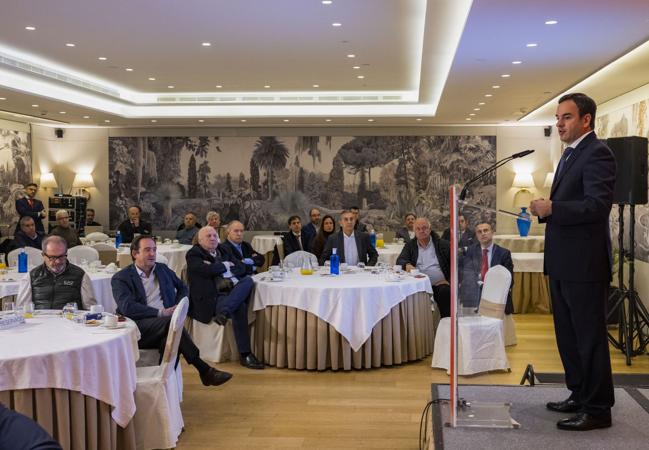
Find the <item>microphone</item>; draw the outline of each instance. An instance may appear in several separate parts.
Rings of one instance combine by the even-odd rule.
[[[477,181],[506,163],[514,159],[523,157],[528,155],[534,152],[536,150],[525,150],[518,153],[514,154],[499,161],[494,164],[486,169],[470,180],[465,184],[460,194],[459,199],[464,200],[466,196],[468,191],[468,187],[473,183]]]
[[[534,150],[526,150],[512,155],[511,157],[512,159],[524,157],[536,151]]]

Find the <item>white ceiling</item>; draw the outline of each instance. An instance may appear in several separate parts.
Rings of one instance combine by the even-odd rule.
[[[113,0],[109,2],[96,0],[3,0],[0,18],[0,56],[10,57],[0,62],[0,117],[15,119],[14,112],[64,124],[135,126],[406,126],[446,124],[487,124],[514,122],[649,39],[649,0],[586,0],[563,1],[459,0],[335,0],[328,6],[317,0]],[[599,79],[593,95],[600,103],[649,82],[649,48],[635,62]],[[63,82],[33,73],[34,67],[52,70],[69,78]],[[193,98],[171,105],[157,100],[162,95]],[[11,66],[18,60],[32,63],[32,68]],[[81,81],[94,83],[90,90],[73,84]],[[550,18],[559,21],[555,26],[543,23]],[[551,111],[536,120],[551,120]],[[525,47],[533,41],[538,47]]]

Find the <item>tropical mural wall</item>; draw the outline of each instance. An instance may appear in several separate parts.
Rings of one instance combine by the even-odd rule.
[[[298,213],[306,222],[310,207],[317,207],[325,214],[338,214],[342,208],[356,205],[361,208],[361,220],[379,230],[391,230],[402,226],[403,216],[410,211],[429,218],[436,230],[448,227],[448,185],[462,183],[496,161],[496,136],[434,136],[346,137],[318,136],[278,137],[274,136],[238,137],[203,136],[199,137],[113,137],[109,139],[110,207],[110,227],[114,229],[126,216],[127,207],[136,203],[141,206],[145,220],[152,222],[154,230],[176,229],[186,212],[193,211],[203,224],[206,213],[211,210],[219,211],[223,224],[234,219],[241,220],[248,230],[285,230],[287,217]],[[495,176],[475,185],[468,198],[484,206],[495,208],[496,198]]]
[[[0,129],[0,223],[5,228],[1,230],[3,236],[11,235],[19,218],[15,208],[15,201],[23,196],[23,189],[26,184],[32,181],[32,153],[29,133],[11,130]]]

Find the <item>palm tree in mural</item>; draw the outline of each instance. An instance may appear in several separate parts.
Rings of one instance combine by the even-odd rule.
[[[315,169],[316,158],[320,163],[321,161],[322,154],[318,146],[320,140],[320,136],[301,136],[297,138],[295,145],[295,152],[299,155],[306,151],[308,155],[312,157],[313,163],[313,168]],[[331,136],[327,136],[325,139],[325,143],[331,151],[331,147],[332,141]]]
[[[283,143],[273,136],[262,136],[256,141],[252,157],[255,161],[258,167],[262,168],[266,171],[268,182],[268,200],[272,200],[273,184],[273,170],[280,169],[285,167],[287,163],[289,155],[289,150]]]

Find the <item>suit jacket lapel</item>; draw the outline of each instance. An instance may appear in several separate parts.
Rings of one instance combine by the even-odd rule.
[[[344,241],[343,232],[339,230],[338,241],[338,246],[337,253],[339,256],[339,261],[341,262],[345,262]]]
[[[500,250],[498,246],[494,244],[493,247],[492,251],[492,255],[490,267],[492,267],[499,264],[499,260]]]
[[[361,262],[366,262],[364,255],[366,252],[363,251],[363,243],[360,235],[355,232],[354,233],[354,237],[357,249],[357,253],[358,261]]]
[[[553,195],[561,181],[575,162],[582,154],[585,147],[589,145],[592,139],[597,139],[594,130],[580,142],[575,149],[569,159],[565,163],[559,176],[554,178],[552,186],[550,197]]]
[[[131,275],[139,297],[143,299],[145,304],[147,303],[147,299],[142,280],[141,280],[138,272],[136,268],[134,263],[133,263],[131,271]]]

